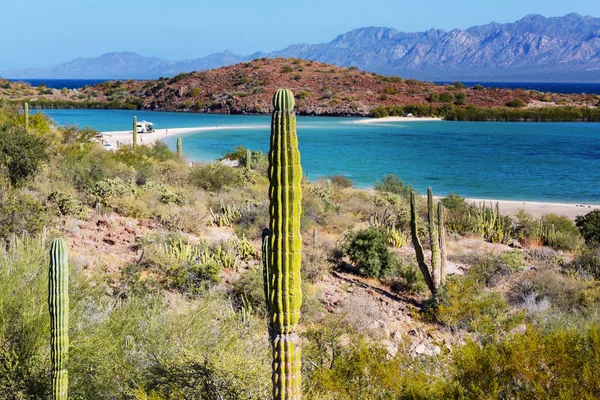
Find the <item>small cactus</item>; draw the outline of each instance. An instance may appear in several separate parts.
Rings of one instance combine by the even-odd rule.
[[[182,139],[183,138],[179,137],[177,139],[177,155],[180,157],[182,157]]]
[[[274,94],[273,104],[275,109],[272,115],[268,176],[270,183],[269,189],[270,209],[270,229],[263,231],[263,258],[265,291],[269,324],[269,333],[273,354],[272,375],[274,400],[296,400],[301,398],[301,346],[300,339],[296,331],[300,316],[302,297],[300,269],[301,265],[302,243],[300,232],[300,226],[302,191],[301,187],[302,175],[294,109],[295,102],[292,92],[286,89],[280,89]]]
[[[24,111],[25,125],[25,129],[28,130],[29,128],[29,107],[28,102],[25,102],[24,105]]]
[[[66,400],[68,397],[68,372],[67,368],[69,341],[68,331],[69,327],[69,306],[68,283],[68,257],[66,245],[64,239],[56,239],[51,243],[50,255],[48,307],[49,305],[51,338],[50,337],[51,352],[52,400]]]

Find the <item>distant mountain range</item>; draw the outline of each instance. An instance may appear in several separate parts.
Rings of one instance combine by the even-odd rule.
[[[0,71],[0,76],[7,78],[86,79],[147,79],[172,76],[182,72],[207,70],[263,57],[292,57],[315,60],[346,67],[354,66],[367,71],[431,80],[512,81],[527,81],[600,82],[600,18],[570,14],[563,17],[546,18],[540,15],[529,15],[514,23],[500,24],[496,23],[448,31],[432,29],[425,32],[407,33],[390,28],[374,27],[361,28],[342,34],[329,43],[315,44],[297,44],[278,51],[240,56],[227,51],[192,60],[168,61],[153,57],[145,57],[129,52],[108,53],[96,58],[80,58],[52,67]]]

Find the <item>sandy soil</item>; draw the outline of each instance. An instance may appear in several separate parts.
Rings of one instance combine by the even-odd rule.
[[[365,124],[387,122],[414,122],[437,121],[442,121],[443,119],[439,117],[397,117],[393,116],[395,117],[374,118],[358,120],[352,122],[359,124]]]
[[[513,214],[521,209],[538,218],[546,214],[551,213],[567,217],[574,220],[577,215],[584,215],[596,209],[600,209],[600,204],[595,205],[578,203],[579,204],[523,201],[495,200],[490,200],[467,198],[466,200],[472,203],[479,204],[483,201],[495,203],[498,201],[501,213],[505,214]]]

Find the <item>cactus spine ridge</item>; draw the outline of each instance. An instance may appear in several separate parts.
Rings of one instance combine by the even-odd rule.
[[[263,231],[263,263],[270,338],[273,356],[272,373],[274,400],[296,400],[301,398],[301,356],[300,339],[296,332],[302,300],[300,270],[302,241],[300,233],[300,224],[302,191],[301,187],[302,173],[296,128],[296,120],[293,108],[295,103],[292,92],[286,89],[280,89],[275,94],[273,100],[274,110],[272,117],[268,173],[269,181],[270,219],[269,230]]]
[[[68,375],[67,364],[68,360],[69,338],[68,334],[69,324],[68,267],[68,257],[66,245],[64,239],[55,239],[51,245],[50,254],[49,277],[49,287],[48,302],[50,317],[51,370],[52,384],[52,400],[66,400],[68,397]]]

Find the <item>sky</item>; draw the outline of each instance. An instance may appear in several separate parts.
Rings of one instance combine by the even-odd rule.
[[[121,51],[132,51],[145,56],[155,56],[169,60],[193,59],[225,50],[244,55],[260,51],[274,51],[298,43],[316,43],[329,42],[338,35],[356,28],[368,26],[383,26],[405,31],[421,31],[433,28],[448,30],[495,22],[503,23],[515,21],[528,14],[537,13],[548,17],[565,15],[572,12],[600,18],[600,0],[504,0],[500,2],[475,0],[368,1],[348,0],[306,0],[302,1],[240,0],[211,1],[201,0],[160,1],[150,0],[32,0],[24,1],[2,0],[0,11],[0,69],[52,66],[79,57],[95,57],[108,52]]]

